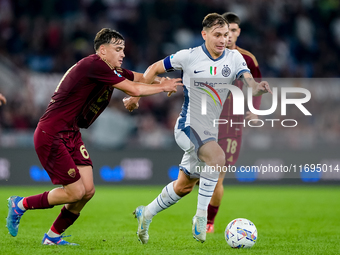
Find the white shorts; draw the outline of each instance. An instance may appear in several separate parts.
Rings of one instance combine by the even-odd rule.
[[[210,141],[217,141],[216,135],[209,133],[211,132],[201,131],[199,126],[195,129],[189,126],[185,127],[182,129],[178,128],[178,123],[179,119],[178,117],[175,127],[174,133],[176,141],[178,145],[184,152],[182,160],[179,166],[180,170],[181,170],[187,175],[191,178],[200,178],[200,173],[199,169],[205,168],[206,163],[201,161],[198,157],[198,151],[201,146]]]

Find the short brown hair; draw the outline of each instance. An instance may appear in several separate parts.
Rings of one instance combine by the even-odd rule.
[[[207,15],[206,15],[203,20],[202,23],[203,29],[211,28],[212,27],[216,25],[219,25],[217,26],[221,27],[225,25],[229,25],[228,21],[222,16],[220,14],[216,13],[211,13]]]
[[[240,26],[241,21],[239,17],[237,16],[238,15],[232,12],[227,12],[223,14],[222,13],[222,17],[223,17],[230,23],[235,23]]]
[[[102,44],[106,44],[111,43],[111,40],[114,39],[114,43],[121,41],[125,41],[124,37],[118,32],[109,28],[103,28],[97,33],[95,38],[94,41],[94,49],[97,51]]]

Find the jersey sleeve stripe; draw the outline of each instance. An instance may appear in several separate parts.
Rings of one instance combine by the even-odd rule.
[[[167,56],[163,61],[164,67],[166,71],[170,70],[174,69],[173,68],[170,61],[170,56]]]
[[[237,80],[243,73],[249,72],[247,73],[250,73],[250,71],[245,69],[240,71],[239,71],[236,76]]]

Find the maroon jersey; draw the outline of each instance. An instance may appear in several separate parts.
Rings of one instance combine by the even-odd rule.
[[[223,109],[220,116],[220,119],[224,119],[228,120],[228,124],[219,125],[219,140],[228,137],[237,137],[242,135],[242,130],[243,124],[236,124],[231,127],[230,125],[231,119],[233,123],[238,122],[243,122],[245,116],[241,115],[233,115],[233,98],[231,93],[223,105]],[[261,79],[261,73],[259,68],[258,63],[254,55],[247,51],[238,47],[236,49],[241,53],[245,60],[249,69],[250,69],[252,75],[258,83]],[[259,109],[262,95],[257,97],[253,97],[253,105],[255,109]],[[237,80],[235,84],[237,86],[242,90],[243,84],[241,81]]]
[[[109,63],[102,59],[98,55],[94,54],[81,60],[67,71],[57,87],[53,95],[46,111],[39,121],[38,125],[41,129],[50,134],[62,131],[77,131],[81,128],[88,128],[107,106],[111,98],[113,91],[113,85],[121,82],[126,79],[133,80],[134,76],[132,72],[128,70],[120,68],[113,68]]]

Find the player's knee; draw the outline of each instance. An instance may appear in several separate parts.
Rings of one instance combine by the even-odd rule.
[[[212,165],[216,165],[222,167],[225,165],[225,153],[222,151],[223,152],[219,153],[216,155],[215,156],[213,160],[214,161]]]
[[[68,191],[69,201],[70,199],[69,203],[72,203],[77,202],[81,200],[82,200],[86,193],[85,188],[83,187],[78,187],[78,189],[73,190],[69,192]]]
[[[86,192],[83,198],[84,199],[88,201],[94,196],[95,192],[95,188],[94,187],[88,190],[86,190]]]

